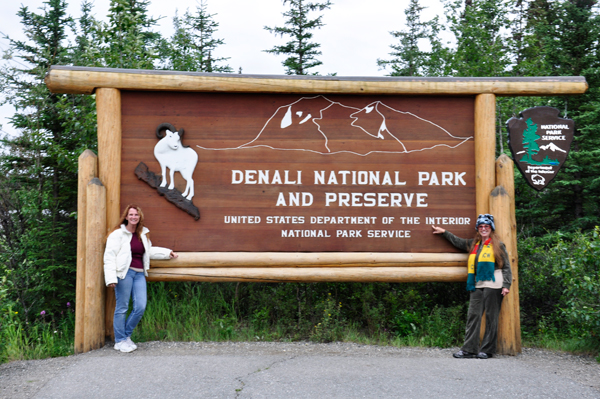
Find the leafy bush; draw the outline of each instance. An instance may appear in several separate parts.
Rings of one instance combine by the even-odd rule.
[[[554,276],[560,279],[564,285],[561,310],[568,320],[572,322],[575,328],[579,329],[583,337],[590,337],[600,342],[600,228],[596,227],[594,231],[584,235],[580,234],[576,235],[572,242],[568,243],[562,241],[553,249],[563,254],[562,261],[556,265],[553,271]]]
[[[549,334],[565,337],[592,339],[600,344],[600,230],[597,226],[594,231],[586,233],[563,234],[558,232],[541,237],[523,240],[519,243],[520,281],[520,290],[524,335]]]

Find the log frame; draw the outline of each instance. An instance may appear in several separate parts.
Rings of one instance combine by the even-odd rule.
[[[151,268],[230,268],[273,267],[277,268],[338,267],[417,267],[437,266],[442,267],[464,267],[468,258],[467,254],[457,253],[371,253],[325,252],[321,253],[315,252],[310,253],[302,252],[190,252],[180,253],[179,258],[171,260],[151,260]]]
[[[503,154],[496,160],[496,178],[498,186],[503,188],[506,195],[503,202],[508,202],[509,209],[506,212],[503,223],[507,224],[498,232],[502,234],[501,238],[505,244],[510,260],[513,279],[510,292],[503,301],[504,305],[501,309],[499,320],[499,333],[498,346],[500,353],[512,355],[521,353],[521,335],[519,294],[518,263],[517,232],[515,208],[514,169],[514,163],[507,155]]]
[[[86,150],[78,157],[78,207],[77,230],[77,263],[76,286],[75,313],[75,329],[74,350],[75,354],[84,352],[84,332],[85,298],[86,258],[86,222],[87,184],[94,178],[98,176],[97,156],[90,150]]]
[[[482,214],[489,213],[489,196],[492,190],[495,186],[495,128],[496,102],[494,94],[481,94],[475,97],[474,127],[475,155],[476,214]]]
[[[105,294],[103,261],[104,249],[104,238],[106,227],[106,216],[104,211],[106,204],[106,190],[98,178],[93,178],[86,186],[86,234],[85,285],[85,307],[83,337],[83,352],[101,348],[105,342]]]
[[[318,268],[268,268],[252,267],[250,268],[158,268],[150,269],[148,281],[189,281],[212,282],[267,282],[271,283],[286,282],[412,282],[457,282],[466,281],[467,275],[466,267],[360,267],[332,268],[328,267]]]
[[[249,75],[168,71],[142,70],[63,66],[52,66],[47,75],[45,81],[50,90],[55,93],[92,94],[97,88],[111,88],[125,90],[184,91],[227,92],[343,94],[412,94],[435,95],[475,95],[483,93],[490,93],[506,96],[532,96],[582,94],[587,90],[588,86],[584,77],[534,77],[516,78],[498,77],[464,78],[442,77],[431,78],[417,77],[342,77],[263,75]]]
[[[518,293],[518,262],[516,250],[516,225],[514,213],[514,182],[512,163],[501,158],[495,166],[495,95],[531,96],[582,94],[589,88],[584,77],[496,78],[366,78],[259,76],[214,74],[162,71],[123,70],[99,68],[52,66],[45,81],[52,93],[96,94],[98,122],[98,178],[85,188],[88,194],[78,198],[78,210],[82,220],[78,221],[79,230],[85,232],[83,237],[78,233],[78,239],[87,245],[78,248],[78,289],[77,312],[84,310],[84,327],[76,328],[76,350],[88,351],[104,344],[102,330],[108,337],[113,335],[114,292],[106,289],[98,273],[105,234],[118,223],[120,211],[121,125],[121,103],[120,90],[274,93],[433,95],[475,96],[476,209],[478,213],[495,212],[502,225],[501,234],[511,257],[514,279],[508,302],[503,309],[511,307],[511,314],[502,316],[509,328],[500,332],[500,353],[515,354],[521,352]],[[282,282],[353,281],[376,282],[466,281],[465,254],[323,253],[232,253],[182,253],[179,260],[167,262],[153,262],[148,281],[249,281]],[[80,166],[80,189],[92,172],[87,170],[88,166]],[[97,316],[98,302],[103,305],[104,318]],[[83,298],[79,288],[84,280],[87,289]],[[497,183],[504,186],[492,192]],[[95,212],[99,208],[105,212]]]
[[[99,177],[106,189],[106,218],[105,235],[119,222],[120,214],[121,156],[122,131],[121,120],[121,99],[120,90],[113,88],[101,88],[96,91],[97,120]],[[106,313],[105,317],[106,335],[113,338],[114,333],[112,322],[116,303],[113,289],[106,289]]]

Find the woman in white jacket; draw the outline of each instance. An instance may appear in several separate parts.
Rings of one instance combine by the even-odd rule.
[[[170,249],[152,246],[148,236],[149,231],[144,225],[144,219],[142,211],[138,206],[131,204],[126,207],[121,219],[121,223],[108,235],[104,257],[104,269],[106,285],[115,289],[116,303],[114,318],[115,349],[124,352],[130,352],[138,348],[130,338],[133,330],[139,322],[145,311],[147,300],[146,282],[147,270],[149,269],[150,259],[168,259],[175,258],[179,256]],[[133,309],[130,315],[126,318],[130,298],[133,298]]]

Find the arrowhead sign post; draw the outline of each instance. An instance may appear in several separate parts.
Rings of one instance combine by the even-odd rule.
[[[555,177],[567,158],[574,132],[574,121],[558,117],[559,110],[552,107],[534,107],[526,110],[521,113],[519,118],[511,118],[507,123],[509,134],[509,146],[516,164],[529,185],[539,191],[545,188]]]

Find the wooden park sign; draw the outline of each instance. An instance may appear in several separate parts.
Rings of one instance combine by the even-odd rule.
[[[588,88],[583,77],[519,78],[370,78],[263,76],[127,70],[54,66],[45,81],[52,92],[95,94],[98,114],[98,158],[88,150],[80,158],[76,352],[97,348],[112,331],[113,299],[102,283],[103,236],[117,223],[124,204],[135,202],[143,208],[154,243],[181,253],[177,260],[151,262],[150,281],[200,281],[299,282],[338,281],[383,282],[466,281],[466,254],[458,252],[442,238],[431,235],[431,224],[443,226],[460,236],[472,236],[476,214],[494,213],[499,236],[507,247],[513,269],[513,286],[502,307],[499,346],[501,353],[520,353],[520,336],[513,164],[506,155],[495,160],[495,95],[578,95]]]
[[[331,95],[306,96],[299,94],[171,93],[131,91],[122,93],[122,129],[121,204],[141,202],[155,242],[182,252],[392,252],[414,253],[457,252],[448,242],[431,239],[431,224],[444,224],[460,235],[471,235],[475,208],[474,121],[474,97],[408,97]],[[177,190],[179,209],[156,191],[167,193],[169,186]],[[168,176],[162,180],[163,190],[152,175]]]

